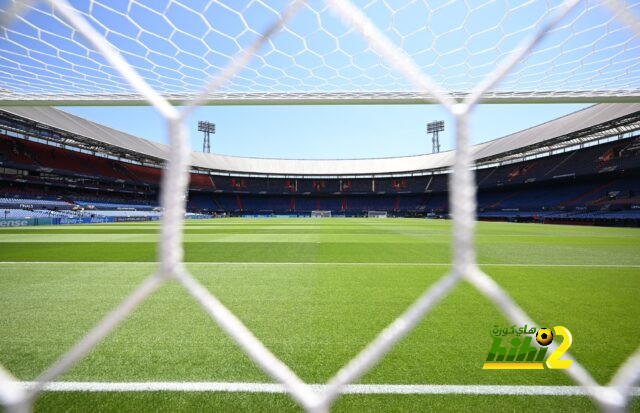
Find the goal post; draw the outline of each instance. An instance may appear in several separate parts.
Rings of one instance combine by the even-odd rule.
[[[315,210],[311,211],[311,218],[328,218],[332,217],[332,215],[331,211],[327,210]]]
[[[387,211],[368,211],[367,216],[369,218],[387,218],[388,216],[388,215]]]

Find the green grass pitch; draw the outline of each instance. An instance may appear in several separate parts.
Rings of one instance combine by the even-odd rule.
[[[447,221],[399,219],[219,219],[185,223],[185,258],[189,270],[248,326],[260,340],[307,382],[324,383],[435,281],[447,272],[451,258],[451,223]],[[640,229],[555,226],[527,224],[478,223],[476,236],[478,262],[542,326],[565,325],[574,335],[570,353],[602,384],[609,380],[622,362],[640,345]],[[157,223],[130,223],[109,225],[32,227],[0,230],[0,362],[21,380],[33,380],[155,269]],[[133,382],[270,382],[176,283],[167,284],[145,302],[121,326],[58,381]],[[489,331],[495,324],[510,325],[492,304],[466,283],[461,284],[372,370],[362,378],[361,383],[383,384],[538,385],[575,385],[560,370],[488,371],[481,368],[491,343]],[[280,394],[198,392],[45,392],[36,402],[37,411],[300,411],[288,395]],[[476,410],[517,411],[526,410],[591,411],[596,407],[582,396],[392,395],[342,395],[334,411],[449,411]],[[630,409],[640,410],[637,397]]]

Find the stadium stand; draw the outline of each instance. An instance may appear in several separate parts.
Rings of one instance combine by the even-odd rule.
[[[610,133],[602,133],[603,123],[595,126],[599,132],[589,139],[581,140],[570,134],[537,141],[535,146],[527,146],[525,141],[509,151],[497,152],[477,163],[476,178],[478,185],[478,219],[560,223],[617,225],[640,225],[640,105],[628,105],[622,117],[608,120],[615,124]],[[92,137],[91,149],[82,146],[85,138],[68,131],[28,125],[26,119],[11,111],[0,108],[0,206],[8,210],[7,217],[159,217],[158,192],[164,160],[154,155],[114,148],[107,142],[96,146],[97,136]],[[367,211],[385,211],[391,216],[448,217],[448,166],[435,157],[424,156],[424,160],[434,163],[433,167],[411,172],[383,173],[325,176],[302,173],[294,176],[248,173],[243,174],[195,165],[190,177],[189,212],[194,218],[213,215],[291,214],[307,216],[314,210],[331,211],[332,215],[367,216]],[[501,142],[515,139],[513,135],[476,147],[485,151]],[[237,158],[249,165],[262,160]],[[399,158],[404,164],[415,161],[415,157]],[[56,136],[64,138],[65,145],[55,140]],[[582,129],[579,136],[589,136]],[[145,141],[132,137],[134,143]]]
[[[8,197],[0,197],[0,205],[38,205],[56,207],[69,207],[73,205],[73,204],[69,202],[51,199],[44,199],[40,198],[36,199],[30,198],[12,197]]]

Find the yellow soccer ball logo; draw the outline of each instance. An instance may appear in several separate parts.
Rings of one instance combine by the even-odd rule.
[[[553,340],[553,334],[550,328],[540,328],[537,332],[536,337],[536,341],[542,346],[548,346]]]

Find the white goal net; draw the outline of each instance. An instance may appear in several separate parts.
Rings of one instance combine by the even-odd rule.
[[[367,216],[370,218],[387,218],[388,214],[387,215],[387,211],[368,211],[368,212]]]
[[[497,74],[495,69],[514,59],[516,64],[482,89],[484,101],[547,100],[617,100],[638,98],[640,75],[637,65],[639,38],[625,24],[635,25],[640,5],[634,0],[596,1],[527,0],[503,2],[484,0],[469,1],[359,0],[353,2],[293,1],[246,0],[242,1],[142,0],[121,1],[83,0],[73,2],[77,19],[72,23],[62,10],[63,2],[9,0],[1,3],[6,23],[0,48],[0,100],[9,103],[37,102],[66,104],[90,102],[139,103],[148,101],[147,93],[132,85],[125,74],[115,67],[94,42],[79,34],[78,23],[87,25],[94,34],[108,41],[142,81],[167,100],[181,102],[199,99],[199,103],[262,103],[307,101],[370,102],[409,102],[442,101],[439,91],[447,91],[449,97],[463,98]],[[544,38],[529,50],[522,50],[530,39],[544,32]],[[213,85],[209,83],[213,75],[219,78]]]
[[[331,211],[321,210],[315,210],[311,212],[311,217],[314,218],[330,218],[332,215]]]
[[[165,118],[171,151],[162,186],[161,202],[164,209],[157,269],[119,305],[36,379],[37,383],[25,389],[9,372],[0,366],[0,402],[11,412],[26,412],[47,383],[61,376],[98,344],[142,302],[168,280],[176,280],[257,365],[277,383],[281,383],[296,402],[309,412],[329,411],[345,385],[358,381],[422,320],[459,282],[466,281],[487,297],[516,325],[538,325],[476,262],[474,243],[476,196],[469,145],[468,127],[471,111],[481,101],[565,102],[632,101],[640,100],[640,2],[633,0],[466,1],[310,0],[276,1],[78,0],[71,5],[65,0],[10,0],[2,3],[0,54],[0,104],[150,104]],[[314,387],[304,381],[259,341],[245,325],[187,271],[183,264],[182,231],[188,175],[189,149],[185,122],[196,106],[207,103],[278,103],[370,103],[439,103],[455,117],[456,151],[450,189],[453,223],[453,261],[450,271],[420,295],[416,301],[322,387]],[[564,371],[604,410],[617,411],[627,407],[636,382],[640,376],[640,350],[624,363],[608,385],[600,385],[574,356],[571,368]]]

